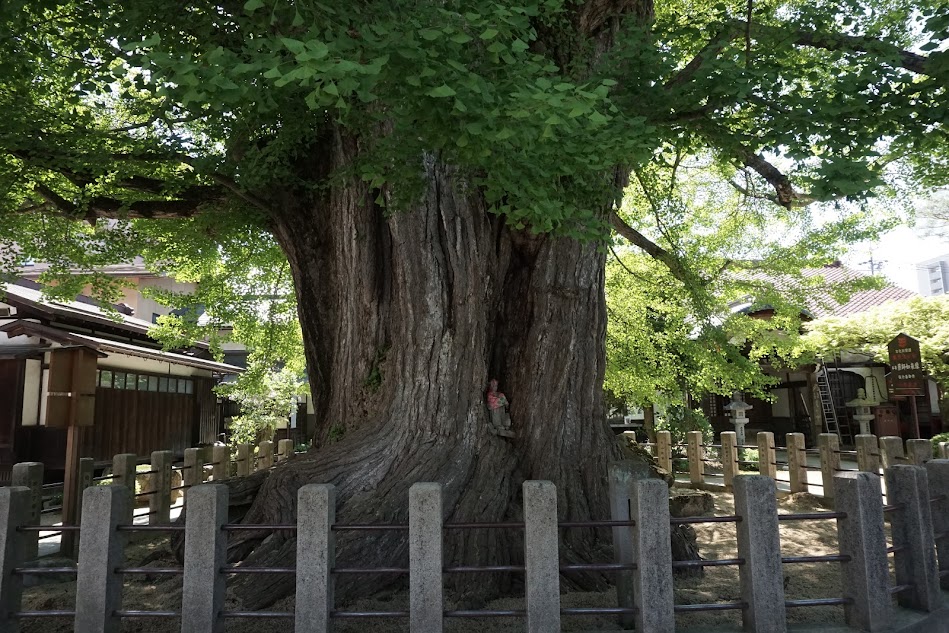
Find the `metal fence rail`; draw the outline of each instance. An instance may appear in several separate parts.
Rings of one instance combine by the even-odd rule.
[[[942,545],[949,494],[949,460],[933,460],[924,466],[898,465],[885,470],[886,485],[900,503],[882,504],[880,477],[870,473],[840,473],[834,479],[834,511],[778,514],[773,479],[759,475],[736,475],[733,480],[734,515],[671,518],[665,481],[630,477],[622,463],[611,467],[612,518],[601,520],[558,519],[557,490],[550,482],[528,481],[523,486],[523,521],[444,523],[440,484],[415,484],[409,491],[407,523],[351,524],[337,522],[335,489],[329,485],[306,485],[299,489],[296,524],[237,524],[228,522],[227,486],[198,484],[188,489],[188,518],[181,523],[138,525],[131,522],[135,494],[125,485],[91,487],[84,493],[82,526],[43,526],[33,522],[30,489],[19,487],[0,488],[0,551],[13,553],[0,559],[0,591],[9,605],[0,622],[33,618],[74,618],[76,631],[103,633],[125,618],[180,618],[194,633],[212,633],[223,619],[285,619],[306,622],[369,618],[407,618],[437,633],[447,618],[522,618],[532,631],[560,631],[560,617],[611,616],[642,631],[673,630],[676,614],[736,610],[749,630],[765,619],[781,630],[789,608],[848,606],[843,615],[852,627],[874,628],[889,615],[893,596],[900,605],[922,610],[936,608],[940,583],[949,568],[949,554]],[[442,595],[446,575],[508,573],[522,576],[527,600],[523,609],[447,609]],[[227,579],[242,575],[289,575],[308,598],[290,611],[227,610],[223,601]],[[358,575],[408,577],[414,598],[408,610],[348,610],[336,608],[332,588],[338,578]],[[470,565],[445,562],[441,548],[430,546],[454,531],[505,530],[524,540],[523,561]],[[344,532],[359,535],[384,532],[404,534],[408,539],[408,565],[353,566],[334,560],[334,538]],[[676,525],[733,524],[738,556],[710,560],[672,561],[668,535]],[[285,532],[297,539],[295,566],[242,565],[225,560],[228,535],[247,532]],[[673,592],[675,569],[733,567],[738,571],[737,599],[706,603],[677,604]],[[787,565],[839,563],[844,595],[797,599],[785,597],[782,574],[769,571]],[[136,575],[182,576],[182,605],[178,610],[122,608],[123,578]],[[824,555],[784,555],[780,546],[780,525],[788,521],[837,520],[840,536],[839,551]],[[40,568],[27,562],[18,546],[41,531],[76,532],[85,540],[77,567]],[[184,563],[179,567],[150,567],[124,563],[122,552],[131,533],[179,533],[184,532]],[[616,606],[566,607],[560,603],[560,574],[594,572],[616,575],[618,588]],[[74,573],[79,600],[74,609],[23,610],[22,577]],[[558,551],[562,532],[569,529],[612,530],[614,549],[613,561],[562,561]],[[882,529],[885,516],[891,525],[891,543]],[[886,557],[893,556],[894,579],[887,572]]]

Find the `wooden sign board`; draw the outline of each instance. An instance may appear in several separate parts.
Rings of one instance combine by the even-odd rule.
[[[92,426],[94,418],[97,361],[98,355],[92,350],[81,347],[55,349],[50,352],[46,423],[48,427],[63,428],[71,426]]]
[[[922,367],[919,341],[905,334],[901,333],[894,338],[888,345],[889,364],[891,368],[889,379],[891,391],[894,395],[904,395],[908,396],[923,395],[925,391],[925,378]]]

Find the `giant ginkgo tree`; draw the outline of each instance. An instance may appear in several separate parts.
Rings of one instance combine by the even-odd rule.
[[[892,174],[939,184],[944,180],[949,59],[944,51],[949,13],[943,2],[886,0],[806,1],[499,0],[362,2],[266,0],[204,2],[61,0],[6,0],[0,7],[0,177],[4,239],[37,245],[50,252],[10,251],[63,263],[128,255],[129,244],[155,244],[148,233],[159,230],[168,248],[187,249],[197,231],[271,235],[283,251],[293,279],[322,449],[256,479],[260,487],[246,520],[282,524],[293,518],[296,487],[311,481],[336,483],[346,522],[404,521],[408,486],[417,481],[441,481],[447,520],[501,520],[518,516],[523,479],[547,479],[557,484],[560,516],[578,519],[607,516],[606,463],[619,454],[603,421],[605,241],[614,229],[685,283],[702,283],[679,254],[650,239],[614,213],[631,171],[670,146],[706,153],[743,174],[737,181],[789,210],[814,201],[864,196]],[[519,557],[516,535],[484,530],[446,535],[448,560],[501,562]],[[337,555],[386,564],[406,551],[402,533],[388,532],[371,539],[340,540]],[[249,533],[232,542],[234,555],[266,562],[292,557],[289,540]],[[489,378],[497,378],[509,400],[515,438],[490,434],[484,395]],[[606,532],[576,529],[565,533],[561,552],[565,561],[588,560]],[[292,580],[274,575],[244,592],[249,603],[264,602],[289,590]],[[457,581],[463,588],[492,586],[471,576]]]

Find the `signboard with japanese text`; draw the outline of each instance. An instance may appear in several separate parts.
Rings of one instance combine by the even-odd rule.
[[[889,363],[891,367],[891,372],[888,380],[893,394],[907,396],[923,395],[925,391],[925,378],[922,367],[919,341],[905,334],[901,333],[888,343]]]

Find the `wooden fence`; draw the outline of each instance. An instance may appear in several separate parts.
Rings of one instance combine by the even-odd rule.
[[[185,449],[182,461],[176,462],[172,451],[154,451],[148,462],[131,453],[115,455],[110,474],[94,477],[94,461],[90,458],[79,459],[76,491],[67,491],[63,482],[44,484],[44,468],[41,462],[26,462],[14,464],[11,475],[11,485],[25,487],[30,490],[31,521],[39,525],[43,516],[62,513],[67,504],[65,495],[76,494],[77,501],[73,506],[80,510],[75,517],[62,516],[62,526],[78,526],[81,521],[82,498],[90,487],[111,483],[127,487],[133,495],[133,505],[148,503],[148,512],[137,512],[136,516],[147,516],[149,525],[163,525],[169,523],[176,497],[183,496],[184,491],[207,480],[218,481],[234,476],[245,476],[257,471],[273,468],[275,464],[290,458],[295,454],[292,440],[279,440],[275,454],[273,441],[260,442],[255,455],[254,447],[248,444],[238,444],[234,453],[225,445]],[[69,530],[61,533],[60,553],[72,557],[76,552],[74,535]],[[36,553],[40,539],[55,538],[59,533],[48,529],[44,535],[34,534],[28,547],[30,552]],[[44,500],[57,493],[63,500],[62,505],[46,507]],[[142,464],[150,464],[149,470],[137,470]]]
[[[182,632],[207,633],[223,631],[223,621],[238,618],[273,618],[293,621],[296,633],[329,633],[340,618],[408,619],[410,632],[441,633],[446,618],[520,617],[529,633],[552,633],[561,630],[561,617],[611,614],[642,633],[673,632],[678,612],[740,610],[745,632],[785,633],[788,608],[842,605],[846,624],[856,630],[883,630],[893,621],[893,595],[899,606],[913,610],[910,619],[918,631],[933,631],[949,617],[941,590],[949,590],[949,460],[930,460],[925,466],[895,465],[885,470],[886,483],[900,503],[884,506],[878,475],[851,471],[835,475],[835,510],[817,513],[778,514],[774,479],[760,475],[734,476],[735,514],[730,516],[670,518],[667,485],[661,480],[636,478],[634,466],[620,461],[610,467],[611,519],[600,521],[560,521],[555,487],[550,482],[530,481],[523,484],[523,518],[518,522],[445,524],[441,484],[417,483],[409,491],[407,524],[348,525],[337,523],[335,491],[332,485],[310,484],[299,489],[297,523],[286,525],[229,524],[227,487],[213,484],[195,485],[187,491],[188,514],[184,525],[140,526],[132,524],[133,491],[121,484],[86,489],[81,526],[58,528],[81,534],[77,568],[29,568],[23,554],[28,536],[41,528],[32,520],[30,489],[11,486],[0,490],[0,632],[13,631],[21,619],[57,617],[73,619],[75,632],[98,633],[120,630],[120,621],[147,618],[180,618]],[[523,533],[524,563],[504,566],[504,571],[524,575],[525,607],[502,610],[445,610],[443,584],[447,574],[500,570],[493,566],[449,566],[442,557],[443,530],[513,529]],[[336,606],[333,589],[336,576],[355,573],[408,575],[409,609],[383,612],[347,611]],[[336,533],[343,531],[406,530],[409,562],[406,568],[340,568],[334,558]],[[293,611],[233,611],[224,605],[226,579],[236,573],[295,573],[296,599]],[[671,527],[682,523],[734,523],[738,556],[733,559],[672,562],[669,544]],[[227,564],[227,536],[236,530],[296,532],[296,561],[294,567],[268,568]],[[672,573],[677,566],[730,566],[739,568],[738,600],[705,604],[676,604]],[[123,579],[129,574],[180,574],[183,578],[181,610],[139,611],[122,608]],[[128,567],[123,557],[128,534],[140,531],[185,531],[184,564],[176,568]],[[609,571],[618,574],[616,608],[564,608],[561,604],[560,572]],[[840,552],[823,556],[783,556],[780,546],[780,522],[836,519]],[[841,564],[841,594],[805,600],[785,599],[783,566],[800,563]],[[75,609],[55,611],[22,611],[23,578],[28,575],[76,573]],[[561,528],[611,528],[615,561],[608,563],[562,563],[558,552]],[[889,543],[884,521],[890,523]]]
[[[688,484],[696,488],[708,487],[710,483],[708,471],[711,465],[721,472],[720,477],[726,489],[732,487],[734,478],[744,471],[752,470],[776,480],[780,471],[788,471],[787,481],[790,492],[807,492],[810,486],[819,487],[822,496],[834,497],[834,477],[841,472],[868,472],[881,474],[883,469],[899,464],[923,465],[936,457],[943,459],[949,458],[949,443],[943,442],[934,448],[929,439],[910,439],[905,441],[898,437],[867,435],[856,435],[855,451],[840,450],[838,435],[822,433],[818,438],[818,448],[805,449],[803,433],[787,433],[785,449],[776,448],[773,432],[759,432],[754,445],[738,445],[736,432],[721,432],[721,444],[704,444],[702,431],[688,432],[686,444],[673,444],[669,431],[659,431],[654,444],[647,444],[661,468],[672,474],[689,474]],[[807,471],[821,471],[820,484],[809,480]],[[856,468],[842,467],[842,461],[855,462]],[[816,456],[818,465],[811,465],[808,456]],[[783,461],[777,458],[780,449],[787,457]]]

